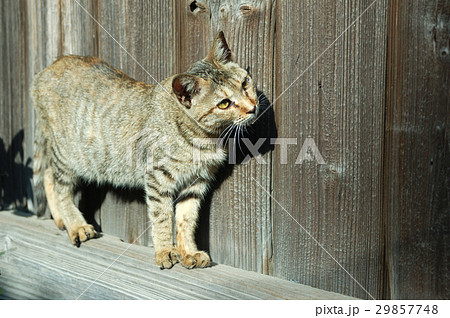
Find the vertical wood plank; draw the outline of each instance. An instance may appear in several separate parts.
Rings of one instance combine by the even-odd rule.
[[[174,49],[177,38],[174,27],[175,21],[174,3],[161,0],[150,2],[145,1],[127,2],[99,2],[99,21],[105,29],[99,28],[99,56],[112,65],[134,78],[154,85],[175,72],[175,64],[176,56]],[[143,191],[131,191],[123,193],[109,189],[101,209],[101,225],[103,231],[120,237],[125,241],[145,245],[151,244],[151,229],[147,229],[150,224],[147,216]]]
[[[0,150],[0,177],[2,204],[6,208],[26,208],[27,200],[27,194],[25,178],[28,172],[24,150],[24,133],[23,128],[25,105],[25,92],[26,86],[23,78],[26,74],[25,54],[26,50],[26,1],[4,1],[1,5],[1,53],[0,73],[5,80],[2,80],[1,93],[1,107]]]
[[[273,216],[274,230],[274,275],[323,289],[363,298],[377,297],[383,283],[379,278],[382,271],[381,194],[381,179],[384,102],[386,27],[386,1],[378,1],[370,8],[344,33],[347,27],[360,16],[373,1],[347,2],[321,1],[286,2],[279,1],[277,11],[277,80],[276,97],[281,95],[274,106],[280,138],[297,138],[297,145],[289,146],[287,152],[287,164],[280,164],[281,148],[277,147],[274,156],[273,190],[275,202]],[[301,149],[307,137],[312,138],[326,163],[320,165],[310,153],[304,162],[295,164]]]
[[[270,189],[271,157],[268,152],[263,158],[266,164],[257,164],[253,158],[248,164],[228,165],[222,170],[211,196],[204,204],[197,236],[200,247],[209,250],[213,261],[263,273],[270,273],[271,251],[271,225],[270,200],[265,191],[254,183],[253,178],[265,188]],[[211,48],[214,37],[219,30],[223,30],[229,46],[235,54],[237,62],[244,68],[249,67],[259,89],[270,99],[273,91],[273,50],[275,22],[273,1],[218,1],[187,1],[178,2],[179,32],[180,30],[178,70],[183,71],[192,63],[205,57]],[[258,132],[263,135],[268,135],[262,127],[266,128],[269,132],[275,130],[262,120]]]
[[[30,89],[33,79],[36,74],[55,61],[58,56],[61,55],[61,47],[60,43],[61,33],[60,0],[36,1],[27,0],[26,5],[27,9],[26,50],[26,75],[23,79],[25,80],[26,86],[25,92],[26,96],[26,105],[24,126],[25,136],[25,158],[33,158],[34,152],[35,113],[30,94]],[[26,180],[28,201],[28,209],[34,211],[33,200],[32,176],[27,176]],[[47,209],[45,216],[50,218],[50,211]]]
[[[43,68],[42,64],[43,56],[41,50],[45,48],[41,33],[42,31],[41,21],[42,13],[42,2],[31,1],[27,0],[26,3],[26,19],[27,21],[25,33],[26,49],[25,55],[26,63],[26,72],[23,78],[26,87],[25,87],[24,91],[26,98],[24,109],[24,128],[25,136],[24,151],[25,157],[29,162],[30,169],[29,174],[24,176],[27,191],[28,209],[34,211],[33,202],[32,172],[31,161],[34,155],[33,145],[34,137],[35,119],[30,92],[30,88],[35,74]]]
[[[11,160],[7,152],[11,142],[10,113],[10,96],[8,86],[8,81],[2,80],[0,83],[0,130],[0,208],[6,208],[10,205],[9,192],[7,200],[6,196],[7,186],[11,187],[9,178],[7,183],[7,177],[8,173],[11,169]],[[2,49],[0,52],[0,73],[2,77],[6,79],[9,78],[8,59],[8,51],[2,48],[7,46],[8,41],[7,24],[9,10],[8,3],[2,1],[0,4],[0,41]]]
[[[60,5],[60,30],[61,34],[59,39],[60,43],[60,55],[72,55],[97,56],[97,32],[98,26],[89,14],[95,18],[96,12],[96,0],[77,0],[77,2],[73,1],[61,0]]]
[[[450,99],[449,89],[450,85],[450,1],[435,0],[410,2],[391,1],[389,7],[388,69],[387,78],[386,134],[384,182],[384,206],[387,229],[387,273],[389,280],[387,297],[398,299],[448,299],[450,295],[450,211],[449,207],[450,177],[449,127]]]
[[[272,270],[272,222],[270,193],[271,185],[272,163],[271,154],[268,148],[261,147],[261,164],[254,158],[247,163],[228,166],[224,172],[225,176],[229,175],[213,194],[210,211],[210,249],[212,258],[216,261],[244,269],[270,274]],[[266,97],[262,99],[262,109],[266,109],[268,102],[273,99],[274,77],[275,2],[270,0],[262,1],[258,0],[248,1],[232,0],[234,1],[211,2],[212,19],[211,24],[214,35],[219,30],[223,30],[240,66],[249,69],[259,91]],[[276,138],[273,114],[273,110],[269,108],[250,130],[250,134],[253,145],[259,137],[266,138],[267,144],[270,138]]]
[[[56,60],[58,56],[62,55],[61,44],[62,39],[61,22],[61,0],[49,0],[45,1],[41,1],[37,3],[34,3],[30,0],[28,5],[31,11],[36,10],[37,19],[36,24],[37,30],[32,28],[31,33],[37,32],[32,40],[37,42],[36,44],[32,44],[32,46],[37,46],[38,50],[33,55],[37,59],[42,59],[42,65],[39,71],[52,64]],[[31,28],[34,25],[30,25]],[[35,14],[31,12],[30,14]]]
[[[214,30],[211,30],[211,17],[212,15],[209,1],[183,0],[175,1],[177,42],[176,52],[177,50],[177,73],[184,72],[188,66],[197,61],[204,58],[209,52],[211,44],[211,40],[214,36]]]

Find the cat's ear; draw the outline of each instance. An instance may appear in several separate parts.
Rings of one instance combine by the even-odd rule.
[[[216,35],[212,49],[209,53],[205,60],[207,60],[211,62],[217,62],[223,64],[234,61],[234,57],[225,39],[224,33],[221,31]]]
[[[196,76],[187,74],[180,74],[173,79],[172,86],[173,91],[180,103],[189,109],[192,105],[192,98],[200,92],[202,79]]]

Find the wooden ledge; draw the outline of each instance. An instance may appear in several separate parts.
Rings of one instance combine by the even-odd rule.
[[[34,216],[20,212],[0,211],[0,298],[13,299],[76,299],[83,293],[80,299],[353,299],[346,296],[275,278],[222,265],[218,265],[205,269],[188,270],[178,264],[170,270],[161,270],[154,262],[154,250],[148,247],[133,245],[121,242],[118,238],[105,234],[100,238],[82,244],[80,248],[76,248],[70,244],[65,232],[58,230],[52,220],[39,220]]]

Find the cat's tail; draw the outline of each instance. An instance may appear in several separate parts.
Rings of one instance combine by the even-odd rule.
[[[45,172],[48,167],[47,148],[47,141],[42,130],[42,126],[38,118],[36,125],[34,147],[33,174],[34,192],[34,199],[35,211],[37,216],[41,217],[45,215],[47,205],[45,192],[44,185],[44,180]]]

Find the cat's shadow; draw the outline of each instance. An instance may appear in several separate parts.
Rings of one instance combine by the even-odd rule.
[[[245,164],[256,155],[263,155],[273,150],[275,145],[270,141],[278,137],[274,112],[272,105],[268,98],[261,91],[257,91],[259,98],[259,110],[257,120],[245,130],[244,135],[241,137],[241,142],[235,141],[234,145],[229,146],[230,153],[227,163],[221,167],[215,181],[211,187],[209,192],[202,206],[200,217],[196,234],[196,239],[199,249],[210,252],[210,219],[213,196],[214,192],[220,188],[224,181],[231,177],[233,173],[235,165]],[[242,141],[243,138],[247,138],[246,143]],[[250,145],[251,150],[245,144]],[[233,156],[233,149],[235,152],[235,156]],[[257,147],[260,143],[262,146]]]
[[[25,158],[24,142],[25,138],[25,133],[23,129],[16,133],[8,146],[2,138],[0,138],[0,211],[6,208],[15,207],[16,209],[24,209],[28,198],[33,197],[32,176],[33,172],[32,165],[32,161],[31,157]]]
[[[117,189],[116,187],[109,185],[98,186],[97,184],[81,183],[77,189],[75,197],[78,202],[77,206],[84,216],[87,222],[93,226],[97,232],[102,232],[102,227],[97,220],[96,215],[100,210],[108,193],[113,193],[115,198],[124,203],[138,202],[141,204],[145,205],[145,192],[141,189]]]

